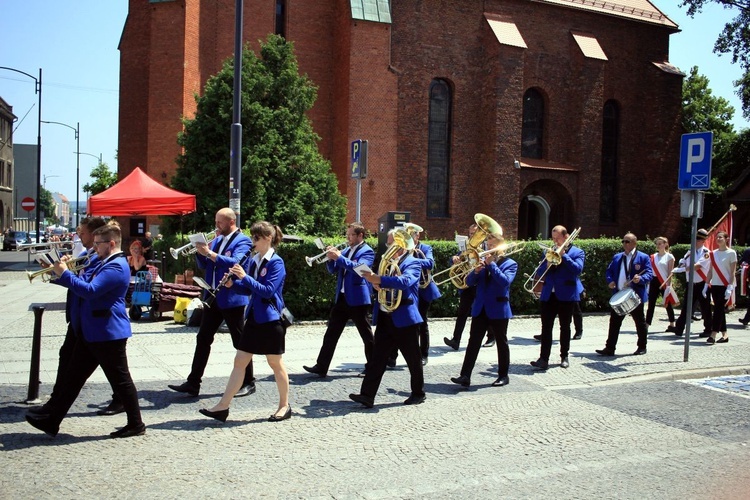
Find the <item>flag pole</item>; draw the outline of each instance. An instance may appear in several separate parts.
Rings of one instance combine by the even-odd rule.
[[[737,207],[733,204],[730,204],[729,210],[708,230],[708,234],[709,234],[719,226],[729,214],[731,212],[736,211]]]

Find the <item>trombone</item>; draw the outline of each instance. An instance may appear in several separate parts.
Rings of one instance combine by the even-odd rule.
[[[177,259],[181,256],[189,256],[197,252],[197,248],[191,240],[189,243],[178,248],[171,248],[169,249],[171,256],[175,259]],[[214,231],[208,233],[204,233],[204,237],[207,243],[211,242],[217,237],[216,229],[212,230]]]
[[[552,266],[561,265],[563,249],[567,249],[578,236],[582,228],[580,227],[571,232],[561,246],[556,249],[544,247],[545,251],[545,256],[531,275],[526,275],[527,279],[524,285],[524,290],[538,298],[541,296],[541,289],[544,283],[544,279]],[[542,266],[546,264],[546,268],[542,274],[538,276]]]
[[[320,238],[316,238],[315,243],[318,248],[325,251],[321,253],[312,257],[305,256],[305,260],[308,266],[312,267],[314,263],[315,264],[322,264],[328,260],[327,254],[329,250],[324,244]],[[335,246],[335,249],[342,250],[348,246],[348,242],[345,241]]]
[[[87,267],[90,262],[90,257],[87,253],[87,255],[65,261],[68,269],[73,272],[77,272]],[[41,276],[44,283],[51,281],[56,278],[48,275],[54,274],[54,268],[50,266],[33,272],[29,271],[26,271],[30,284],[35,277]]]
[[[500,257],[506,257],[513,254],[521,252],[525,248],[526,242],[504,242],[491,249],[478,252],[474,249],[468,249],[462,256],[462,260],[458,262],[449,268],[435,275],[448,273],[448,277],[435,284],[440,285],[450,282],[459,289],[463,289],[467,288],[466,277],[482,265],[482,261],[485,256],[495,253]]]

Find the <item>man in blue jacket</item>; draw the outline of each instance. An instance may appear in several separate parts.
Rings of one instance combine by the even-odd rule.
[[[635,323],[638,337],[636,355],[646,354],[648,327],[645,320],[644,307],[648,300],[648,284],[654,278],[650,258],[647,254],[637,251],[637,237],[631,233],[626,233],[622,240],[623,252],[616,254],[606,270],[606,280],[609,288],[614,294],[628,287],[636,293],[639,299],[638,305],[629,312]],[[610,314],[608,338],[604,349],[595,351],[602,356],[614,356],[620,329],[625,315],[621,315],[613,309]]]
[[[584,266],[585,256],[584,251],[570,244],[566,248],[562,247],[569,236],[565,226],[558,225],[553,228],[551,233],[554,246],[553,250],[561,257],[560,265],[552,265],[547,272],[540,297],[542,328],[541,346],[539,359],[531,362],[532,367],[545,371],[548,367],[552,343],[552,332],[555,318],[558,318],[560,329],[561,367],[568,368],[569,364],[568,356],[571,337],[571,331],[570,326],[575,305],[580,299],[580,276]],[[543,261],[536,272],[540,275],[546,271],[549,263],[545,252]]]
[[[249,302],[247,295],[238,294],[234,287],[217,287],[231,267],[243,260],[243,267],[247,272],[249,264],[249,258],[252,248],[252,241],[236,227],[236,216],[232,208],[222,208],[216,214],[215,220],[217,235],[210,244],[196,244],[197,251],[196,258],[198,267],[205,270],[205,280],[215,291],[215,299],[211,301],[208,307],[204,307],[201,322],[196,340],[196,346],[191,371],[185,383],[178,385],[168,384],[169,389],[195,396],[199,395],[201,382],[209,357],[215,335],[222,322],[226,322],[235,349],[239,342],[244,324],[245,309]],[[243,384],[234,397],[246,396],[255,392],[252,361],[247,366]]]
[[[94,243],[99,260],[89,275],[83,278],[70,271],[64,259],[53,265],[59,284],[72,290],[80,299],[80,307],[71,307],[71,324],[77,339],[58,391],[57,387],[49,402],[49,414],[45,416],[26,415],[26,420],[33,426],[52,436],[58,433],[60,424],[79,394],[87,379],[100,366],[127,414],[127,425],[109,435],[114,438],[130,437],[144,434],[146,428],[141,418],[136,387],[129,372],[126,351],[127,338],[132,336],[130,322],[125,305],[125,298],[130,282],[130,271],[121,249],[121,230],[115,222],[93,231]]]
[[[336,247],[328,246],[326,265],[328,272],[337,276],[336,293],[333,306],[330,313],[328,325],[315,366],[302,366],[308,372],[325,378],[329,368],[339,339],[349,319],[353,321],[363,342],[366,363],[370,363],[373,346],[373,332],[367,316],[371,306],[371,286],[352,269],[360,264],[365,264],[372,269],[375,256],[373,249],[364,241],[366,233],[365,227],[358,223],[353,223],[348,226],[346,238],[349,247],[340,252]]]
[[[407,246],[400,248],[393,258],[399,269],[401,274],[387,275],[379,275],[365,272],[364,277],[377,290],[401,290],[401,299],[397,308],[391,312],[376,300],[374,307],[373,320],[376,325],[375,338],[372,359],[369,365],[359,394],[351,393],[349,398],[371,409],[374,404],[374,399],[383,377],[390,354],[394,348],[401,350],[410,372],[411,384],[411,396],[403,402],[408,405],[419,404],[425,402],[424,379],[418,340],[418,327],[423,320],[419,313],[418,304],[419,282],[422,267],[410,254],[414,244],[410,236],[404,231],[400,229],[390,231],[388,235],[388,244],[393,245],[395,231],[400,231],[399,236]]]

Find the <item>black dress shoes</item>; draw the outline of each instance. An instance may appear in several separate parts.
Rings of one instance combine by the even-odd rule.
[[[448,346],[457,351],[459,348],[459,342],[454,339],[450,339],[446,337],[444,337],[444,343]]]
[[[486,342],[484,343],[482,347],[491,347],[495,346],[496,342],[495,338],[494,337],[492,338],[488,338]]]
[[[548,368],[548,361],[542,360],[540,357],[538,360],[530,362],[531,366],[540,370],[547,370]]]
[[[535,335],[532,337],[536,340],[541,342],[542,340],[542,335],[540,334],[536,335]]]
[[[178,385],[169,384],[168,387],[173,390],[177,392],[189,394],[189,395],[194,397],[199,395],[200,387],[193,384],[189,382],[185,382],[185,383]]]
[[[462,375],[458,377],[451,377],[451,381],[456,384],[460,385],[464,387],[469,387],[470,385],[470,379],[468,376]]]
[[[424,366],[428,364],[428,359],[426,356],[421,358],[421,362],[422,366]]]
[[[632,354],[635,355],[644,355],[647,353],[647,349],[645,348],[639,348]]]
[[[120,401],[113,400],[106,408],[98,410],[95,414],[102,416],[110,416],[115,415],[121,413],[125,411],[124,405]]]
[[[699,334],[699,338],[707,338],[711,336],[711,332],[708,332],[704,331]]]
[[[412,395],[408,398],[405,400],[403,404],[408,405],[414,405],[423,403],[426,399],[426,395],[422,394],[423,395]]]
[[[674,326],[668,326],[665,331],[666,332],[673,333],[677,333],[676,327]]]
[[[50,409],[48,405],[44,403],[44,405],[33,407],[27,410],[27,414],[37,417],[48,417],[50,413]]]
[[[561,361],[560,366],[563,368],[569,368],[569,362],[568,357],[563,357]]]
[[[327,376],[327,371],[325,371],[316,364],[317,365],[309,366],[303,365],[303,369],[309,373],[311,373],[317,375],[322,378]]]
[[[47,417],[37,417],[30,415],[26,415],[25,419],[29,424],[38,429],[44,432],[48,435],[54,437],[58,434],[59,430],[59,422],[56,422],[51,419]]]
[[[496,387],[500,387],[505,386],[509,384],[509,378],[510,377],[507,376],[503,377],[498,377],[492,384],[492,386]]]
[[[393,358],[388,358],[386,364],[388,368],[395,368],[397,363],[397,360]]]
[[[579,333],[575,333],[575,334],[572,338],[572,340],[580,340],[582,338],[582,334],[580,331]]]
[[[271,415],[268,419],[269,422],[276,422],[286,420],[291,418],[292,414],[292,410],[290,405],[287,405],[287,410],[281,415],[280,416],[276,414]]]
[[[129,424],[122,428],[114,432],[110,433],[110,437],[115,438],[124,438],[142,435],[144,435],[146,431],[146,426],[142,422],[138,424]]]
[[[750,321],[750,320],[749,320],[745,318],[741,318],[740,320],[739,318],[739,323],[744,324],[742,325],[747,326]]]
[[[229,409],[222,410],[216,411],[211,411],[204,408],[199,410],[200,413],[208,417],[218,420],[222,422],[226,422],[229,414]]]
[[[615,351],[610,349],[605,348],[605,349],[598,350],[594,351],[598,354],[602,356],[615,356]]]
[[[237,392],[234,397],[236,398],[239,397],[244,397],[252,394],[256,392],[256,387],[254,383],[252,384],[247,384],[242,386]]]
[[[360,394],[352,393],[348,397],[353,401],[361,404],[368,408],[372,408],[374,405],[374,399]]]

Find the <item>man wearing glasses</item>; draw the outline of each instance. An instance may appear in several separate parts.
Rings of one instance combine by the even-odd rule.
[[[196,243],[197,252],[196,257],[198,267],[205,270],[205,279],[215,292],[216,296],[208,307],[204,307],[200,326],[196,340],[196,346],[191,370],[186,382],[179,385],[168,384],[169,389],[194,396],[199,395],[202,378],[207,364],[215,335],[221,323],[225,321],[230,333],[235,349],[240,339],[244,323],[244,313],[249,301],[249,296],[236,293],[235,287],[217,287],[229,269],[251,253],[252,247],[251,240],[236,227],[236,216],[232,208],[222,208],[216,214],[215,220],[217,236],[210,244]],[[253,374],[252,360],[247,366],[242,386],[234,397],[241,397],[254,393],[256,389]],[[245,258],[243,268],[248,271],[250,259]]]
[[[646,355],[648,327],[646,323],[644,312],[644,305],[648,300],[648,284],[654,278],[650,258],[647,254],[637,251],[637,237],[631,233],[627,233],[622,240],[623,252],[616,254],[606,271],[606,279],[609,287],[614,294],[626,288],[632,289],[637,295],[639,299],[638,305],[626,314],[630,314],[635,322],[638,337],[637,348],[633,355]],[[614,309],[610,315],[608,336],[605,348],[596,351],[600,356],[614,356],[620,329],[625,315],[620,315]]]

